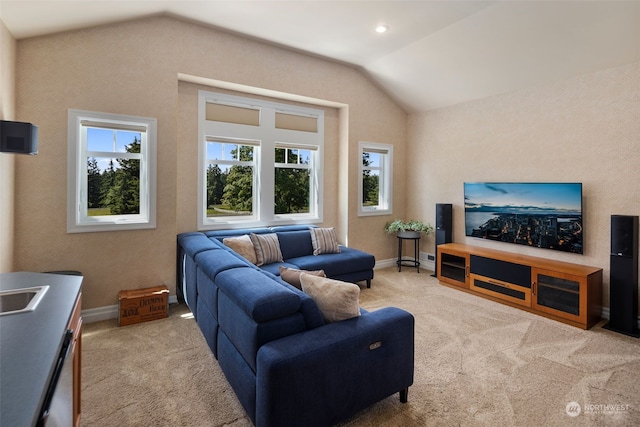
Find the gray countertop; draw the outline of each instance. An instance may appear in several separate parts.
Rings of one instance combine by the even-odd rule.
[[[0,274],[0,291],[48,285],[49,288],[37,306],[33,311],[0,316],[0,426],[35,426],[54,367],[76,301],[81,289],[82,277],[78,276],[23,272]]]

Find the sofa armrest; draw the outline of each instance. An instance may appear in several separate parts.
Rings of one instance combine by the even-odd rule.
[[[404,392],[413,382],[414,360],[414,318],[409,312],[391,307],[364,314],[356,318],[329,324],[267,343],[259,349],[257,361],[256,427],[297,425],[314,426],[332,425],[353,415],[364,408],[397,392]]]

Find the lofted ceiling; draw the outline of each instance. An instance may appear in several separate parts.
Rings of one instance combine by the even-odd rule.
[[[409,112],[421,112],[563,79],[640,60],[640,0],[521,1],[405,0],[192,0],[0,0],[0,17],[15,38],[20,39],[136,18],[154,14],[167,13],[305,52],[358,66]],[[374,32],[377,24],[386,24],[390,30],[382,34]]]

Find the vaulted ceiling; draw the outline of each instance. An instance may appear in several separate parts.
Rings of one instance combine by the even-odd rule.
[[[271,43],[358,66],[409,112],[425,111],[563,79],[640,60],[640,1],[601,0],[597,1],[539,1],[377,0],[291,0],[287,1],[213,0],[0,0],[0,17],[14,37],[20,39],[162,13],[172,14]],[[374,31],[378,24],[387,25],[388,31],[381,34]]]

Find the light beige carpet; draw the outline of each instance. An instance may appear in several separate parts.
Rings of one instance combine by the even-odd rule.
[[[361,287],[361,305],[370,311],[385,306],[396,306],[411,312],[416,318],[415,343],[415,380],[409,391],[409,403],[401,404],[396,394],[376,404],[344,423],[342,427],[379,426],[640,426],[640,340],[602,329],[600,325],[585,331],[439,285],[429,271],[406,268],[399,274],[395,268],[376,270],[371,289]],[[183,305],[172,305],[167,319],[118,328],[115,320],[85,325],[83,336],[82,426],[247,426],[251,424],[208,348],[197,326]]]

